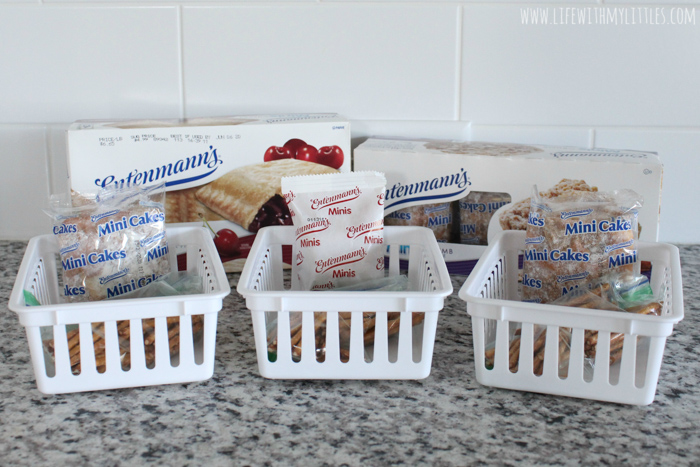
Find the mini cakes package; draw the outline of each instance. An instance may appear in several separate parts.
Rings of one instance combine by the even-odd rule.
[[[63,294],[67,302],[94,301],[118,297],[135,291],[157,280],[169,272],[168,246],[165,229],[164,187],[162,183],[147,188],[133,187],[113,187],[101,191],[94,196],[76,196],[71,201],[58,197],[52,197],[50,214],[54,219],[53,232],[58,241],[63,274]]]
[[[581,192],[595,193],[626,189],[633,190],[644,200],[644,206],[639,208],[637,221],[641,240],[658,241],[661,186],[663,169],[657,153],[632,150],[548,146],[533,144],[382,138],[374,137],[363,142],[354,150],[354,171],[373,170],[386,174],[385,224],[390,225],[420,225],[432,229],[441,247],[449,272],[462,275],[469,273],[490,242],[505,230],[526,230],[530,212],[532,186],[536,184],[540,190],[540,197],[549,200]]]
[[[631,190],[604,192],[574,192],[554,198],[542,198],[535,186],[533,193],[527,229],[522,282],[523,301],[542,303],[552,302],[572,291],[593,284],[608,274],[639,271],[637,254],[638,210],[643,204],[640,195]]]

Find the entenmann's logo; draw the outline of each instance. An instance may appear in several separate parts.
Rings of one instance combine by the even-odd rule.
[[[368,223],[363,223],[356,225],[346,227],[347,233],[347,237],[352,239],[362,235],[368,234],[372,232],[379,231],[383,231],[384,221],[385,220],[381,219],[376,221]]]
[[[311,209],[316,210],[335,205],[344,203],[358,198],[362,192],[358,186],[354,188],[337,194],[324,197],[311,199],[310,205]]]
[[[423,201],[446,199],[451,199],[465,193],[471,184],[467,172],[464,168],[460,168],[458,172],[420,181],[414,183],[404,184],[400,182],[395,183],[391,188],[387,188],[385,198],[385,209],[389,209],[395,206],[399,206],[410,202]]]
[[[209,150],[196,155],[191,156],[160,166],[142,171],[138,169],[131,171],[123,178],[118,178],[114,175],[108,175],[103,178],[98,178],[94,181],[95,185],[103,188],[113,184],[121,186],[125,184],[144,185],[151,184],[160,180],[167,178],[165,185],[167,187],[191,182],[205,178],[214,173],[223,162],[217,153],[217,149],[210,145]],[[189,177],[180,175],[201,168],[209,169],[206,173]],[[178,178],[179,175],[184,178]]]
[[[341,255],[328,258],[327,260],[323,260],[323,259],[316,261],[316,267],[315,269],[316,273],[323,273],[331,269],[354,263],[360,261],[366,257],[368,252],[363,248]]]
[[[311,222],[300,227],[295,231],[296,238],[298,241],[301,237],[323,231],[330,227],[330,222],[324,218],[317,221]]]

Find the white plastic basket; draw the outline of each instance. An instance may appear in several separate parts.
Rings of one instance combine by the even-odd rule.
[[[187,271],[197,273],[202,279],[205,292],[201,294],[151,298],[113,300],[70,304],[62,302],[57,264],[58,246],[53,235],[46,235],[33,238],[28,245],[10,297],[9,308],[17,314],[21,324],[25,326],[38,388],[42,393],[53,394],[198,381],[210,378],[213,373],[217,318],[224,297],[230,293],[230,287],[209,232],[201,227],[182,227],[167,229],[171,267],[175,272],[178,268],[178,256],[186,252]],[[80,374],[74,374],[71,368],[66,328],[78,326],[80,343],[93,342],[92,323],[104,323],[105,369],[103,373],[97,372],[94,345],[80,345]],[[130,336],[142,336],[142,320],[153,318],[155,326],[155,365],[147,365],[143,339],[130,338],[130,368],[123,369],[120,354],[124,352],[119,343],[117,322],[129,320]],[[179,354],[171,358],[167,321],[168,317],[179,317]],[[55,359],[45,352],[42,342],[42,328],[53,337]],[[192,315],[203,315],[203,332],[195,338],[192,328]],[[23,291],[30,291],[38,300],[41,306],[26,306]]]
[[[453,292],[452,285],[441,253],[432,231],[422,227],[384,227],[384,239],[387,246],[388,265],[385,269],[387,276],[408,275],[408,290],[400,292],[368,291],[292,291],[285,276],[282,258],[282,245],[292,245],[294,237],[294,227],[269,227],[259,231],[244,268],[237,288],[252,313],[259,370],[263,377],[285,379],[418,379],[427,377],[430,373],[438,314],[443,307],[445,297]],[[349,360],[342,362],[340,355],[339,312],[351,312]],[[322,362],[316,356],[314,328],[314,312],[325,312],[325,354]],[[290,330],[290,313],[301,312],[301,356],[299,361],[293,360]],[[376,313],[375,335],[369,359],[363,337],[363,313]],[[389,312],[400,312],[399,332],[390,338],[387,329]],[[269,357],[267,337],[271,329],[277,336],[277,359]],[[423,323],[412,327],[413,313],[425,313]]]
[[[471,317],[477,380],[483,385],[518,390],[637,405],[648,405],[654,400],[666,339],[673,332],[673,326],[683,318],[683,303],[679,255],[676,247],[667,244],[638,242],[639,254],[642,261],[650,261],[652,265],[651,286],[663,299],[662,316],[651,316],[602,310],[595,310],[521,302],[518,290],[518,262],[525,245],[525,232],[508,231],[500,235],[488,248],[459,292],[459,297],[467,302],[467,310]],[[535,325],[547,326],[543,371],[540,376],[533,373],[533,346]],[[570,355],[566,377],[560,377],[558,357],[559,327],[572,328]],[[584,371],[584,330],[599,331],[595,363],[593,373]],[[509,344],[515,327],[521,327],[519,370],[511,373],[508,360]],[[614,365],[609,365],[610,345],[610,333],[625,333],[622,356]],[[495,341],[495,355],[492,369],[487,369],[485,357],[486,344]]]

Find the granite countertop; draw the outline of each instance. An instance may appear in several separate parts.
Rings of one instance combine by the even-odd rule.
[[[14,313],[5,308],[0,334],[0,458],[8,465],[67,464],[133,465],[153,462],[168,465],[340,465],[431,464],[435,465],[496,464],[645,464],[683,465],[700,463],[700,246],[681,246],[686,315],[668,339],[655,402],[645,408],[490,388],[475,381],[470,319],[456,294],[465,277],[454,277],[454,291],[440,315],[431,376],[421,381],[280,381],[263,379],[258,373],[250,315],[236,291],[226,298],[219,318],[214,377],[206,382],[50,396],[41,394],[36,388],[25,332]],[[0,301],[7,303],[26,243],[0,241]],[[228,275],[234,290],[238,275]]]

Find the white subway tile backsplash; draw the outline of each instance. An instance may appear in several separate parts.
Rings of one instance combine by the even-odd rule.
[[[660,221],[659,240],[666,242],[689,243],[700,241],[700,218],[695,213],[694,204],[700,197],[700,187],[698,183],[698,174],[700,174],[700,129],[692,130],[643,128],[644,129],[615,129],[604,128],[596,130],[595,138],[597,147],[607,147],[625,149],[649,150],[658,152],[664,166],[664,173]]]
[[[592,136],[592,129],[583,127],[542,127],[520,126],[490,125],[484,125],[472,124],[469,139],[475,141],[504,142],[512,142],[530,144],[561,145],[566,146],[589,147]]]
[[[33,236],[50,232],[51,220],[41,209],[48,206],[49,189],[48,184],[48,172],[46,152],[46,134],[45,127],[40,125],[0,125],[0,158],[6,170],[0,171],[0,239],[27,239]]]
[[[54,124],[47,126],[47,151],[49,171],[49,185],[50,193],[55,194],[67,193],[69,188],[66,137],[66,131],[70,124]]]
[[[449,120],[455,118],[457,67],[457,5],[371,4],[342,4],[211,7],[184,7],[183,22],[185,108],[188,116],[258,113],[333,111],[341,113],[353,119]]]
[[[700,220],[685,216],[687,202],[700,196],[694,177],[700,172],[700,59],[700,0],[579,0],[575,2],[515,0],[444,0],[439,2],[403,0],[207,0],[0,0],[0,161],[12,169],[0,175],[0,238],[25,238],[47,232],[51,221],[41,211],[49,194],[67,190],[65,128],[76,119],[105,118],[148,118],[318,111],[342,113],[351,120],[354,146],[369,136],[476,140],[658,150],[666,167],[660,233],[662,241],[700,242]],[[616,13],[621,24],[571,24],[574,13]],[[650,24],[623,24],[621,14],[655,17]],[[522,24],[524,16],[548,14],[549,25]],[[690,24],[652,24],[659,13],[666,22],[681,13]]]
[[[441,2],[464,3],[514,3],[523,4],[534,3],[530,0],[440,0]],[[366,3],[375,2],[378,0],[317,0],[321,2],[344,3],[352,2],[357,3]],[[425,3],[431,0],[381,0],[382,2],[399,3]],[[577,0],[577,4],[589,4],[598,3],[600,0]],[[537,4],[546,3],[557,3],[561,4],[562,0],[537,0]]]
[[[0,123],[29,122],[63,122],[91,118],[178,117],[180,97],[178,59],[177,10],[173,7],[132,7],[16,6],[1,6],[0,19],[0,55],[4,64],[0,69]]]
[[[700,27],[691,25],[551,24],[556,19],[560,24],[567,8],[535,4],[527,5],[478,5],[464,4],[461,119],[481,124],[544,125],[651,125],[684,126],[700,125],[700,86],[700,60],[696,60],[700,43]],[[550,24],[523,24],[523,15],[530,10],[548,11]],[[586,6],[576,6],[585,12]]]

